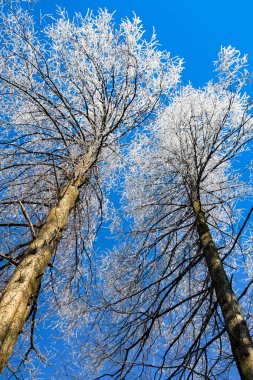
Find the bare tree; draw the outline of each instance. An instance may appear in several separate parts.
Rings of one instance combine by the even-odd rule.
[[[85,353],[89,352],[94,368],[106,366],[100,373],[102,378],[107,376],[116,379],[228,379],[231,366],[236,363],[241,379],[253,379],[253,347],[250,331],[252,327],[252,266],[251,253],[252,247],[246,227],[252,208],[243,223],[237,204],[239,199],[250,199],[252,188],[246,173],[242,176],[245,156],[253,135],[253,125],[249,98],[241,91],[247,80],[246,59],[232,47],[221,49],[217,66],[219,81],[209,83],[202,89],[195,89],[190,85],[182,88],[173,101],[154,124],[151,132],[139,133],[129,153],[130,166],[126,171],[126,211],[129,215],[128,226],[134,216],[133,237],[122,247],[103,259],[106,276],[100,275],[102,286],[93,309],[97,324],[91,327],[91,340]],[[243,156],[239,169],[237,161]]]
[[[0,346],[0,367],[2,372],[27,319],[31,322],[31,335],[30,344],[23,356],[26,360],[30,352],[35,349],[33,336],[38,297],[43,285],[42,280],[46,272],[47,285],[51,282],[53,295],[58,283],[65,282],[65,292],[78,292],[81,283],[85,285],[83,264],[88,264],[85,254],[95,237],[103,209],[102,188],[103,180],[109,188],[112,181],[109,175],[118,147],[118,142],[127,132],[150,122],[151,116],[161,105],[161,96],[168,98],[179,77],[182,62],[170,58],[169,54],[158,50],[154,34],[149,42],[143,39],[143,31],[139,18],[123,20],[118,28],[114,26],[111,13],[100,11],[96,16],[89,12],[84,18],[78,13],[71,22],[65,12],[61,12],[56,22],[50,19],[43,30],[37,31],[31,15],[19,7],[9,14],[1,12],[1,50],[0,55],[1,135],[0,147],[1,173],[0,186],[1,190],[0,207],[1,251]],[[63,271],[48,273],[47,268],[53,266]]]

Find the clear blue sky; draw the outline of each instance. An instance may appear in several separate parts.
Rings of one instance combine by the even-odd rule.
[[[66,8],[71,16],[76,11],[86,13],[88,9],[96,10],[105,7],[110,11],[116,11],[115,18],[116,22],[123,17],[131,17],[134,11],[142,19],[148,38],[154,26],[162,48],[171,52],[172,56],[179,56],[185,60],[184,66],[183,83],[190,81],[196,86],[204,85],[206,81],[212,78],[213,63],[221,46],[233,45],[244,53],[248,53],[250,62],[253,68],[253,40],[252,36],[253,16],[253,0],[161,0],[57,0],[41,0],[38,5],[46,13],[54,13],[56,5]],[[51,376],[55,376],[55,366],[45,369],[42,379],[56,378]],[[44,338],[51,333],[45,330],[41,332]]]

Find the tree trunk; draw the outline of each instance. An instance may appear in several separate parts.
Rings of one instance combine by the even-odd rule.
[[[20,332],[27,319],[34,299],[40,286],[43,275],[50,261],[60,239],[63,230],[66,226],[68,217],[78,198],[80,192],[80,188],[88,181],[89,175],[89,170],[95,161],[92,150],[87,154],[86,159],[80,164],[76,171],[75,176],[62,190],[57,205],[51,208],[42,227],[25,252],[23,260],[19,263],[8,282],[0,298],[0,372],[1,374],[11,354]]]
[[[202,209],[201,203],[198,199],[193,201],[193,207],[196,214],[197,224],[197,228],[207,266],[217,298],[220,307],[224,318],[225,326],[229,336],[232,351],[242,380],[253,380],[253,345],[247,324],[241,310],[237,299],[225,271],[217,249],[212,238],[206,219],[205,214]]]

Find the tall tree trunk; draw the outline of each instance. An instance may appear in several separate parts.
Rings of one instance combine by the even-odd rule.
[[[198,232],[209,273],[215,290],[218,302],[222,312],[226,328],[229,336],[231,348],[242,380],[253,380],[253,345],[247,324],[241,310],[237,299],[224,269],[223,264],[219,256],[217,248],[214,243],[207,223],[206,218],[199,199],[195,199],[193,202],[193,207],[196,215]]]
[[[33,240],[26,251],[23,259],[16,268],[6,286],[0,299],[0,372],[1,374],[11,354],[20,332],[27,319],[34,299],[40,286],[43,275],[60,240],[63,229],[66,227],[68,217],[78,198],[82,186],[88,181],[89,175],[89,170],[95,161],[94,154],[91,149],[85,158],[76,170],[75,176],[61,191],[57,205],[51,208],[47,216],[43,225],[37,235]]]

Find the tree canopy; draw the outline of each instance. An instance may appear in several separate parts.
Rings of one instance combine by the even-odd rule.
[[[45,290],[50,304],[60,305],[62,290],[75,298],[84,293],[87,286],[86,273],[92,245],[106,208],[106,194],[112,183],[111,175],[118,152],[120,140],[129,132],[150,122],[164,101],[169,98],[179,78],[181,67],[180,59],[171,59],[169,53],[159,50],[154,33],[149,42],[144,39],[142,26],[138,17],[123,20],[118,28],[114,25],[112,15],[105,10],[83,16],[77,13],[72,21],[63,10],[54,22],[50,18],[42,30],[37,30],[32,14],[19,7],[11,7],[9,11],[1,10],[0,91],[1,97],[1,198],[0,202],[1,216],[1,284],[2,294],[0,306],[2,315],[0,324],[1,340],[1,369],[5,364],[25,321],[31,326],[31,339],[22,357],[26,360],[35,347],[33,337],[39,299]]]
[[[250,98],[243,91],[248,79],[246,68],[247,58],[231,47],[221,49],[216,66],[218,79],[207,84],[204,88],[195,89],[190,85],[181,88],[168,106],[159,114],[151,129],[137,133],[127,156],[128,165],[124,173],[123,203],[128,223],[125,227],[128,235],[123,234],[122,243],[103,259],[104,272],[99,275],[101,286],[100,304],[94,304],[92,319],[96,320],[90,337],[93,342],[93,349],[89,357],[90,341],[84,349],[92,368],[110,362],[111,370],[104,369],[104,377],[120,378],[189,379],[227,379],[235,360],[235,353],[231,343],[240,344],[236,329],[241,329],[245,322],[232,289],[236,291],[249,328],[252,326],[251,309],[251,291],[252,279],[250,238],[244,227],[253,209],[249,209],[247,218],[238,208],[238,201],[251,199],[252,189],[247,172],[250,161],[244,158],[239,169],[237,163],[251,148],[253,128]],[[251,346],[249,333],[244,331],[242,337]],[[230,321],[238,321],[240,326],[228,328]],[[240,373],[244,380],[252,376]]]
[[[57,376],[85,378],[144,379],[226,379],[236,366],[242,380],[251,380],[253,375],[252,310],[252,241],[251,237],[252,191],[250,152],[253,138],[252,101],[246,90],[251,77],[247,70],[247,57],[231,46],[221,49],[215,64],[216,77],[201,88],[179,85],[183,61],[160,49],[154,31],[150,39],[146,40],[140,19],[136,16],[116,24],[111,13],[106,10],[77,14],[71,20],[65,10],[59,10],[57,18],[45,17],[42,26],[35,22],[32,8],[16,6],[14,2],[2,1],[0,15],[0,118],[1,122],[0,153],[1,170],[0,175],[0,369],[7,377],[36,378],[39,374],[33,365],[36,356],[42,360],[50,361],[50,351],[46,358],[40,352],[36,336],[38,320],[54,321],[63,340],[70,340],[75,371],[62,362]],[[100,226],[104,227],[100,252],[95,247]],[[113,249],[105,249],[107,236],[111,238]]]

